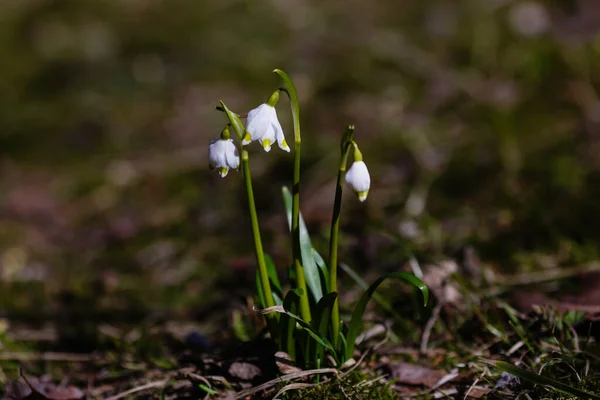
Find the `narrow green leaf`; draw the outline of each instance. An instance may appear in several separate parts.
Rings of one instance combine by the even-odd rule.
[[[227,116],[230,123],[234,129],[241,141],[243,137],[244,136],[245,128],[241,120],[238,116],[238,115],[229,110],[223,101],[220,101],[221,105]]]
[[[261,308],[266,308],[266,301],[264,295],[264,291],[263,291],[259,273],[258,269],[257,268],[255,276],[256,288],[258,296],[259,302]]]
[[[332,355],[337,359],[337,354],[333,346],[325,336],[322,336],[311,327],[310,324],[305,321],[298,316],[294,314],[288,312],[287,314],[298,322],[300,326],[304,328],[307,333],[316,341],[323,346],[331,351]]]
[[[305,277],[308,289],[313,298],[315,305],[323,296],[323,292],[321,284],[320,271],[314,256],[312,243],[305,223],[301,214],[300,213],[299,222],[299,229],[301,254]],[[283,187],[282,190],[288,220],[288,224],[291,230],[292,204],[292,195],[287,187]]]
[[[296,358],[296,349],[294,337],[296,321],[285,313],[281,315],[279,323],[280,335],[279,341],[281,350],[287,353],[295,360]],[[290,290],[285,297],[283,304],[283,308],[292,312],[297,313],[300,297],[294,290]]]
[[[323,292],[328,293],[330,292],[329,273],[328,268],[324,260],[320,254],[313,247],[312,253],[316,263],[319,268],[321,275]]]
[[[204,384],[198,384],[198,387],[202,390],[206,392],[208,394],[212,396],[218,393],[217,391]]]
[[[346,348],[346,339],[343,332],[341,330],[339,333],[339,340],[340,352],[342,356],[346,356],[343,354]],[[345,362],[345,359],[344,360]]]
[[[277,312],[282,313],[290,317],[294,320],[315,340],[326,348],[330,350],[333,356],[337,359],[337,354],[334,349],[332,345],[326,337],[322,336],[316,331],[312,327],[309,323],[303,320],[302,318],[288,310],[284,306],[283,310],[273,310],[270,312]]]
[[[342,157],[346,151],[347,147],[352,143],[354,135],[354,131],[355,129],[354,125],[348,125],[346,128],[341,140],[341,151]]]
[[[347,273],[359,286],[365,290],[368,290],[369,285],[357,272],[352,269],[348,265],[344,263],[340,263],[339,265],[343,271]],[[375,292],[372,297],[383,309],[398,318],[400,317],[398,313],[394,310],[391,304],[380,295]]]
[[[360,328],[362,324],[362,320],[366,307],[374,292],[383,281],[388,278],[396,278],[404,280],[418,288],[422,293],[424,300],[424,305],[427,305],[429,296],[428,290],[425,284],[418,278],[412,274],[403,272],[395,272],[393,273],[389,273],[378,278],[365,292],[354,309],[351,319],[346,337],[346,345],[345,358],[346,360],[352,357],[354,351],[355,343]]]
[[[322,337],[327,337],[331,320],[331,314],[334,302],[337,297],[337,293],[333,292],[327,294],[321,298],[315,309],[311,323],[312,328]],[[305,361],[312,364],[313,367],[317,367],[324,360],[324,346],[313,340],[307,341],[306,350]]]
[[[283,298],[281,286],[278,276],[277,270],[275,265],[271,257],[267,254],[265,254],[265,262],[267,267],[267,271],[272,290],[273,297],[276,305],[281,305],[283,302]],[[257,269],[256,274],[256,286],[261,308],[266,308],[267,306],[265,302],[264,293],[260,279],[259,272]]]
[[[283,71],[279,69],[275,69],[273,72],[277,74],[282,80],[283,84],[283,88],[287,93],[290,99],[290,103],[294,127],[295,139],[296,143],[300,141],[300,131],[299,102],[297,92],[295,87],[292,81],[288,75]]]
[[[579,399],[587,399],[600,400],[600,396],[583,391],[542,375],[527,371],[509,363],[501,361],[496,361],[493,364],[496,368],[509,373],[519,378],[539,385],[550,386],[560,392]]]
[[[273,286],[274,289],[277,289],[280,293],[281,291],[281,286],[280,282],[278,278],[278,275],[276,267],[272,259],[269,255],[265,253],[265,261],[267,266],[268,274],[270,281]]]
[[[282,290],[278,275],[277,269],[272,259],[269,255],[265,253],[265,262],[267,267],[267,271],[273,294],[276,305],[281,305],[283,301]]]

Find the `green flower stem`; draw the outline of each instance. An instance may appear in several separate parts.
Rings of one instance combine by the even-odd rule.
[[[247,193],[252,232],[255,249],[256,260],[258,266],[259,276],[267,307],[273,307],[275,303],[270,284],[265,259],[260,232],[258,219],[256,210],[251,177],[251,173],[249,165],[249,158],[248,151],[243,146],[242,151],[242,169]],[[275,334],[274,313],[266,314],[267,322],[272,333]]]
[[[300,162],[301,136],[299,114],[299,102],[296,89],[293,83],[287,74],[278,68],[273,71],[282,79],[283,86],[282,90],[288,95],[292,114],[295,146],[294,149],[294,179],[292,191],[293,198],[292,207],[292,230],[293,252],[294,265],[296,274],[296,282],[297,286],[302,292],[300,299],[300,316],[307,322],[311,322],[311,313],[308,299],[308,295],[301,252],[300,241],[299,219],[300,183]]]
[[[338,246],[339,228],[343,187],[347,161],[351,147],[348,143],[342,155],[339,167],[334,204],[332,216],[330,235],[329,258],[329,272],[330,292],[338,292],[337,287]],[[332,334],[332,343],[334,348],[338,349],[340,327],[339,304],[337,296],[333,304],[331,316]]]
[[[242,169],[248,198],[248,202],[256,259],[259,271],[259,277],[265,299],[266,306],[270,307],[275,305],[275,303],[268,276],[267,268],[260,233],[259,224],[256,210],[249,164],[249,154],[245,147],[242,147]],[[241,142],[245,132],[244,126],[238,115],[229,110],[223,101],[221,101],[221,106],[226,114],[229,121],[229,125],[233,128]],[[276,320],[277,315],[272,312],[266,315],[267,323],[272,336],[275,340],[278,336]]]

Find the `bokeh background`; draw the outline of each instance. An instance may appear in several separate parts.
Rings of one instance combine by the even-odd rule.
[[[279,67],[290,74],[299,90],[303,128],[302,209],[318,249],[326,250],[341,135],[346,124],[356,124],[356,136],[372,175],[372,190],[364,205],[347,192],[343,207],[341,258],[363,275],[402,268],[410,254],[426,262],[450,257],[462,260],[466,249],[501,273],[541,269],[584,262],[598,258],[600,179],[600,9],[594,0],[544,2],[532,0],[384,0],[373,2],[358,0],[2,0],[0,10],[0,312],[11,320],[40,321],[61,317],[63,308],[70,305],[69,321],[89,319],[136,321],[152,316],[204,320],[215,314],[226,320],[254,289],[254,261],[241,174],[233,172],[223,180],[207,167],[207,143],[218,136],[226,121],[215,108],[220,99],[242,115],[266,100],[279,83],[272,70]],[[283,271],[290,259],[280,188],[291,183],[292,156],[275,148],[267,155],[256,145],[251,158],[264,243]],[[277,108],[289,142],[293,142],[287,98]]]

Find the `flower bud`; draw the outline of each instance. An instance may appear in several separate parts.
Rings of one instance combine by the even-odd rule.
[[[347,172],[345,176],[345,181],[348,186],[357,194],[359,199],[361,202],[366,200],[370,187],[370,177],[368,169],[364,161],[355,161]]]

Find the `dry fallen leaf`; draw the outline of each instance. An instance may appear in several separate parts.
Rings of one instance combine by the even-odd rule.
[[[292,358],[288,353],[281,351],[275,352],[275,361],[280,373],[285,374],[302,371],[301,369],[295,366],[295,363]]]
[[[6,389],[6,398],[13,400],[78,400],[84,398],[84,392],[73,386],[58,387],[51,382],[46,380],[34,377],[26,377],[21,370],[21,380],[9,383]]]
[[[231,364],[228,370],[228,372],[232,377],[247,381],[252,380],[258,376],[262,375],[261,369],[257,366],[253,364],[246,362],[238,362],[236,361]]]
[[[397,381],[399,383],[411,385],[422,385],[429,388],[434,387],[438,381],[448,374],[443,370],[426,368],[421,366],[407,363],[399,363],[397,364],[390,365],[392,375]]]

